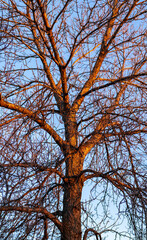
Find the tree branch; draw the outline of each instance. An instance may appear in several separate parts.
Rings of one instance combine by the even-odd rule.
[[[137,77],[146,76],[147,74],[147,72],[143,72],[145,73],[135,74],[137,75],[132,75],[120,78],[116,80],[112,80],[112,81],[101,86],[93,88],[81,96],[85,96],[84,97],[93,92],[98,90],[103,89],[110,86],[115,84],[118,83],[131,80],[137,78]]]
[[[32,213],[38,213],[42,214],[47,218],[51,220],[58,228],[62,233],[62,224],[57,218],[55,215],[47,211],[45,208],[41,207],[37,207],[33,208],[20,206],[21,207],[13,206],[1,206],[0,209],[0,211],[16,211],[23,212],[31,214]]]
[[[0,102],[0,106],[8,109],[13,110],[17,112],[21,113],[25,116],[27,116],[31,119],[35,121],[35,122],[39,124],[39,126],[50,134],[58,145],[60,146],[61,150],[63,150],[66,144],[66,143],[56,132],[52,127],[43,120],[38,117],[36,113],[32,111],[15,104],[10,103],[6,101],[5,101],[1,98]]]
[[[87,236],[89,232],[93,232],[96,237],[97,240],[98,240],[98,235],[99,237],[99,239],[102,240],[101,235],[100,233],[99,233],[95,230],[91,228],[88,228],[85,232],[83,238],[83,240],[86,240],[87,238]]]

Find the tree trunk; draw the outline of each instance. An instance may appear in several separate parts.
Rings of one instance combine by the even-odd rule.
[[[63,210],[63,217],[62,221],[63,225],[63,233],[61,237],[61,240],[81,240],[81,199],[83,183],[82,177],[83,176],[79,177],[79,173],[82,171],[83,167],[83,160],[81,156],[79,156],[79,152],[78,154],[76,154],[66,162],[66,176],[64,188]]]
[[[63,204],[63,222],[62,220],[63,226],[63,233],[61,239],[62,240],[81,240],[81,199],[82,187],[83,185],[81,180],[77,181],[77,179],[72,179],[67,183],[65,184],[65,188]]]

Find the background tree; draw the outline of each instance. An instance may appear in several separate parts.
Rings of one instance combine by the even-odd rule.
[[[109,220],[115,215],[110,212],[112,204],[116,205],[118,219],[126,214],[136,240],[145,240],[146,232],[146,180],[145,165],[146,143],[145,135],[147,130],[146,125],[146,59],[145,36],[146,26],[145,22],[146,10],[146,1],[131,0],[125,1],[112,0],[108,1],[72,0],[52,1],[30,0],[10,1],[1,1],[1,7],[3,11],[3,25],[8,24],[9,28],[1,27],[0,33],[4,41],[11,41],[1,54],[0,91],[1,120],[0,125],[0,166],[1,178],[0,182],[1,238],[6,239],[44,239],[85,240],[93,234],[97,239],[104,239],[104,232],[113,231],[116,236],[124,236],[122,231],[117,230],[115,223],[109,225]],[[83,189],[87,182],[91,184],[90,196],[86,200],[82,193]],[[92,211],[88,208],[89,204],[93,204]],[[127,238],[131,239],[130,232]],[[7,11],[11,12],[8,17]]]

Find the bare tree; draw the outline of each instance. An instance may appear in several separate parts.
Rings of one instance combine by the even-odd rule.
[[[9,27],[0,29],[0,34],[10,42],[1,54],[0,93],[0,130],[0,181],[1,239],[49,239],[76,240],[87,239],[93,235],[96,239],[104,239],[105,233],[111,231],[115,233],[115,237],[119,236],[124,238],[124,232],[115,227],[115,221],[110,223],[112,203],[116,206],[118,219],[126,215],[134,236],[138,240],[146,239],[146,199],[146,176],[145,167],[146,139],[145,135],[147,131],[146,118],[146,49],[145,45],[146,27],[146,1],[138,0],[119,1],[115,0],[80,0],[48,0],[23,0],[10,2],[1,0],[1,7],[3,11],[3,23],[7,23]],[[90,195],[85,197],[81,195],[87,183],[91,184]],[[94,204],[92,210],[89,209],[90,204]],[[131,240],[131,232],[127,237]],[[8,18],[7,11],[11,12]]]

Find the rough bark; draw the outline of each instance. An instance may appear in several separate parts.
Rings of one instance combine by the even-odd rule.
[[[64,189],[63,210],[63,216],[62,221],[63,231],[61,236],[61,240],[81,240],[82,235],[81,226],[81,200],[83,183],[83,179],[81,175],[80,174],[83,169],[83,158],[79,151],[78,151],[76,147],[77,143],[76,127],[75,121],[71,120],[73,121],[69,121],[71,126],[68,130],[68,124],[66,125],[67,135],[67,139],[69,140],[70,144],[65,153],[66,159],[66,176],[64,180]]]
[[[77,181],[77,179],[72,179],[67,183],[65,184],[65,188],[63,206],[64,204],[63,211],[63,222],[62,220],[63,226],[63,233],[61,237],[61,240],[81,240],[81,200],[82,186],[82,182],[81,180]]]

